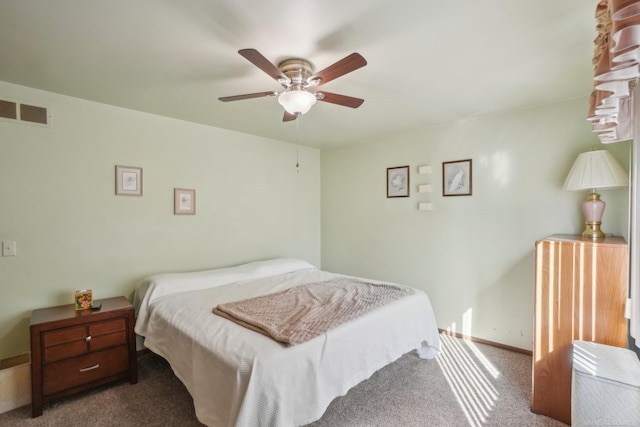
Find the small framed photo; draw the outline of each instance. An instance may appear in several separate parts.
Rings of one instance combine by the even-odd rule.
[[[133,167],[116,165],[116,195],[142,196],[142,183],[142,175],[143,171],[141,167]]]
[[[179,215],[195,215],[196,199],[195,189],[186,189],[174,188],[174,214]]]
[[[402,197],[409,197],[409,166],[401,166],[399,167],[395,167],[387,168],[387,198]]]
[[[472,193],[472,161],[470,158],[465,160],[443,162],[443,167],[442,171],[443,179],[443,196],[470,196]]]
[[[75,290],[75,310],[80,311],[78,310],[83,310],[92,308],[93,304],[92,292],[91,288],[86,290]]]

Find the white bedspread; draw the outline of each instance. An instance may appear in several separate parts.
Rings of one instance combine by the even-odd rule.
[[[238,278],[232,274],[227,284],[215,274],[186,273],[183,288],[177,275],[160,275],[146,279],[140,286],[134,300],[138,313],[136,332],[145,337],[145,346],[168,360],[174,372],[185,385],[193,398],[197,419],[210,426],[300,426],[319,419],[331,401],[405,353],[416,349],[422,358],[433,358],[439,350],[439,335],[429,300],[426,294],[420,291],[357,318],[307,342],[289,347],[214,314],[210,310],[218,304],[278,291],[307,282],[327,280],[338,275],[318,270],[307,264],[300,264],[293,272],[272,274],[279,269],[269,269],[266,277],[258,278],[262,274],[253,274],[250,280],[233,281]],[[200,283],[211,278],[212,288]]]

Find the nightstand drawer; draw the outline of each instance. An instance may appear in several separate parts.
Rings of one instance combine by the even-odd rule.
[[[81,339],[63,344],[44,348],[44,363],[47,363],[76,356],[81,355],[87,352],[87,343],[84,334]]]
[[[119,331],[111,334],[99,336],[92,336],[91,338],[90,345],[91,351],[99,350],[100,349],[117,345],[124,344],[127,342],[127,338],[126,331]]]
[[[129,368],[129,354],[127,346],[124,345],[106,350],[89,353],[85,355],[48,364],[43,367],[43,394],[48,395],[80,385],[111,376],[126,372]]]
[[[126,322],[124,318],[117,319],[101,322],[97,322],[89,325],[89,334],[93,337],[97,337],[95,336],[110,334],[115,332],[126,331]]]
[[[43,336],[43,343],[45,347],[49,347],[57,345],[63,344],[74,341],[84,340],[86,336],[86,326],[77,326],[68,328],[60,329],[48,332],[42,334]]]
[[[87,352],[86,333],[86,326],[78,326],[50,331],[43,334],[44,353],[43,355],[45,363],[63,359],[83,354]]]
[[[123,318],[102,322],[94,323],[89,325],[90,343],[90,350],[93,351],[112,346],[123,344],[127,342],[126,320]]]

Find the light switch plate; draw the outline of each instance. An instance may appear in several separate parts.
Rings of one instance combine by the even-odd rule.
[[[430,174],[432,173],[432,169],[431,165],[424,165],[418,167],[418,174]]]
[[[2,255],[5,257],[12,256],[16,256],[16,242],[14,241],[3,241],[2,244]]]
[[[428,193],[432,192],[432,188],[431,184],[422,184],[418,185],[418,192],[421,193]]]

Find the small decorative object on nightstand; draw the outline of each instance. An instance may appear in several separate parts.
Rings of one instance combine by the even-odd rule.
[[[101,310],[76,310],[75,304],[71,304],[33,310],[30,327],[32,364],[32,416],[36,417],[42,414],[42,404],[103,384],[122,379],[129,379],[131,384],[137,383],[137,366],[134,329],[135,317],[134,308],[125,297],[101,299]]]
[[[87,309],[92,307],[93,303],[92,294],[92,290],[75,290],[75,310],[82,310]]]

